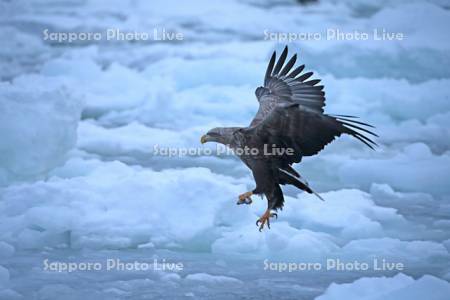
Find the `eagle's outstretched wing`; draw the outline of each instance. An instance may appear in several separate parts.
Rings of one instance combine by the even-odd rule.
[[[376,144],[366,134],[378,136],[366,128],[374,126],[355,120],[352,116],[329,115],[322,113],[325,102],[323,87],[315,85],[321,80],[314,80],[304,81],[313,75],[312,71],[300,75],[304,68],[304,64],[291,71],[296,59],[296,54],[285,64],[288,52],[287,45],[275,65],[276,53],[273,53],[266,71],[263,87],[258,87],[255,93],[260,104],[259,110],[248,128],[242,130],[247,134],[256,134],[264,144],[275,145],[281,148],[290,148],[294,150],[294,154],[289,157],[285,156],[282,163],[289,164],[300,161],[303,156],[311,156],[316,154],[337,137],[343,134],[348,134],[356,138],[372,149]]]
[[[313,74],[313,72],[308,72],[301,74],[306,65],[299,66],[292,70],[297,58],[296,54],[285,64],[288,53],[287,45],[276,63],[276,52],[273,53],[267,68],[264,80],[264,86],[256,88],[255,93],[260,104],[259,110],[249,126],[255,126],[263,120],[275,106],[281,103],[296,103],[309,108],[314,111],[322,112],[325,105],[325,94],[322,85],[316,85],[321,81],[318,79],[308,80]]]

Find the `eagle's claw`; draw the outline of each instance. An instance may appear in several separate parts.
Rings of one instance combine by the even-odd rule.
[[[261,232],[263,229],[265,224],[267,224],[268,229],[270,229],[270,219],[271,217],[275,217],[277,220],[278,215],[275,213],[271,213],[270,210],[266,210],[266,211],[256,222],[256,226],[259,226],[259,231]]]
[[[243,204],[247,204],[248,205],[252,203],[252,199],[249,197],[246,198],[241,200],[241,199],[238,200],[236,204],[239,205]]]
[[[236,203],[237,205],[246,204],[248,205],[252,203],[251,195],[254,193],[250,192],[246,192],[246,193],[239,195],[237,203]]]

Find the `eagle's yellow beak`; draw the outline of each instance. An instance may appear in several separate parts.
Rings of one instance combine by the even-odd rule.
[[[207,135],[203,135],[200,140],[201,143],[203,144],[207,142]]]

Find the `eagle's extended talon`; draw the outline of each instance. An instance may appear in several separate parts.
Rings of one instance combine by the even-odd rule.
[[[256,225],[259,226],[259,231],[261,232],[263,229],[265,224],[267,224],[267,228],[270,229],[270,219],[271,217],[275,217],[277,220],[277,215],[276,213],[272,213],[268,210],[266,210],[266,212],[256,221]]]
[[[246,204],[248,205],[252,203],[252,200],[249,196],[248,198],[242,199],[238,199],[237,203],[235,204],[239,205]]]
[[[251,195],[254,193],[250,192],[246,192],[246,193],[239,195],[237,205],[246,204],[248,205],[252,203]]]

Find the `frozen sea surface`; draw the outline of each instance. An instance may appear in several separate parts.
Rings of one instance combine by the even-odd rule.
[[[304,6],[289,0],[271,1],[195,1],[189,5],[175,1],[20,1],[0,1],[0,210],[0,299],[319,299],[447,299],[450,292],[450,104],[450,44],[446,30],[450,24],[450,10],[445,1],[322,1]],[[307,158],[296,168],[327,201],[286,188],[286,204],[271,229],[260,233],[254,223],[265,208],[265,201],[256,198],[251,206],[236,206],[237,195],[253,188],[254,183],[246,167],[234,157],[205,155],[214,147],[201,145],[198,138],[210,128],[217,126],[247,125],[259,107],[253,90],[260,85],[270,53],[283,48],[286,43],[325,85],[328,113],[356,115],[377,127],[379,148],[374,152],[344,136],[315,157]],[[58,43],[44,38],[46,32],[105,32],[110,28],[153,33],[153,29],[183,33],[183,41],[79,41]],[[182,264],[182,270],[157,269],[145,270],[105,270],[108,259],[126,262]],[[46,268],[48,263],[90,263],[101,263],[100,270],[61,272]],[[279,37],[283,33],[320,33],[321,39],[292,42],[265,40],[266,35]],[[326,270],[327,260],[368,264],[369,270]],[[174,148],[200,149],[200,155],[179,154],[166,156],[157,151]],[[287,264],[317,263],[321,270],[279,270]],[[328,35],[338,31],[354,36],[362,32],[370,34],[367,40],[333,38]],[[403,33],[403,40],[374,40],[374,29],[379,34]],[[391,270],[386,266],[400,262],[404,269]],[[386,264],[375,271],[374,262]]]

